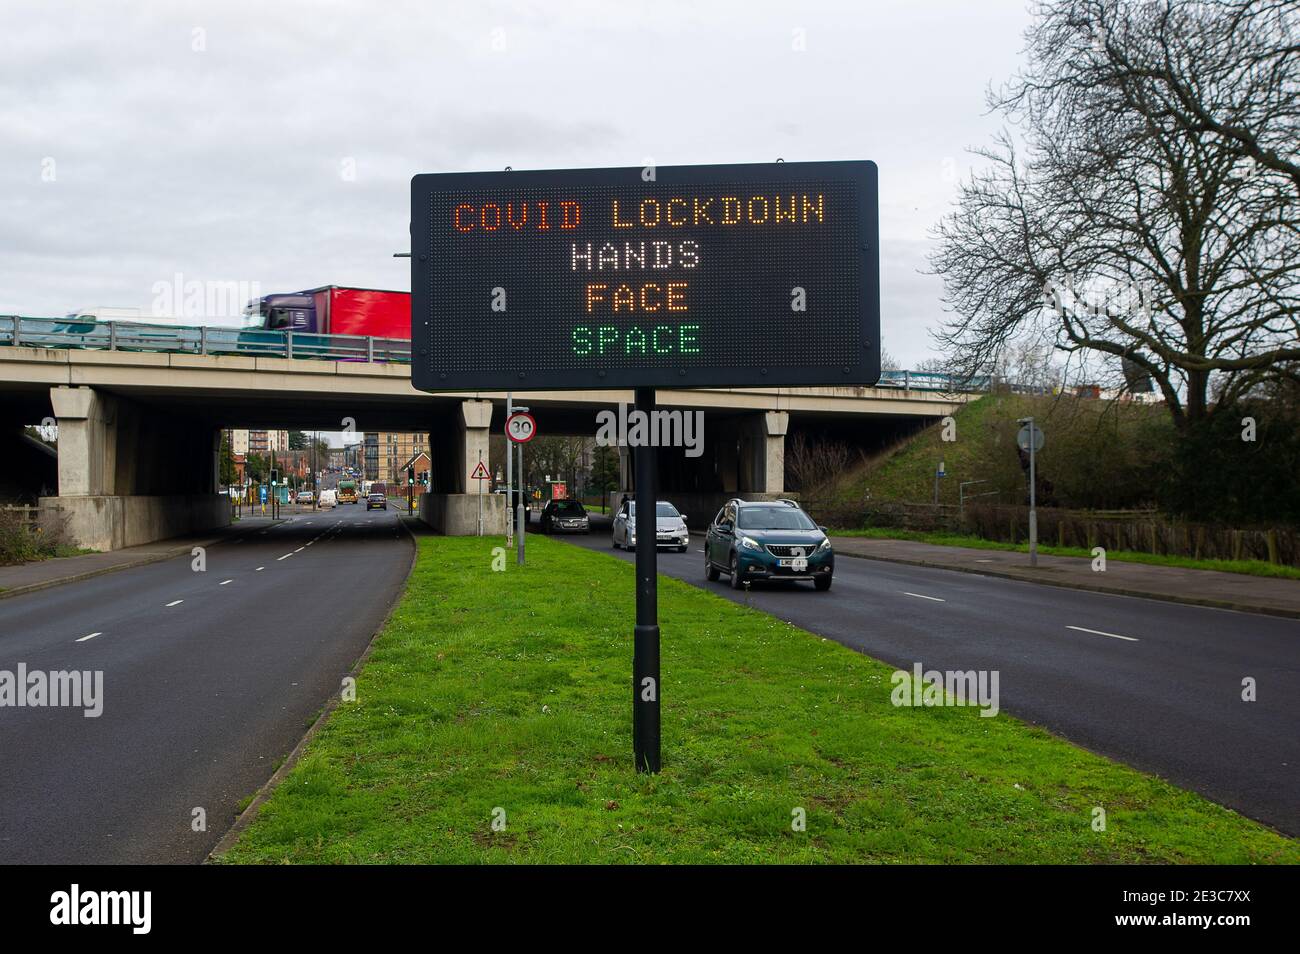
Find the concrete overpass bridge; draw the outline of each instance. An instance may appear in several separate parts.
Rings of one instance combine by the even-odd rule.
[[[469,475],[480,454],[488,460],[488,436],[503,432],[506,394],[498,392],[424,393],[411,387],[407,363],[236,354],[63,348],[45,344],[0,346],[0,447],[15,449],[22,427],[51,419],[58,424],[58,492],[41,498],[42,506],[61,510],[67,532],[78,544],[106,550],[216,527],[229,522],[229,506],[219,487],[220,430],[227,427],[429,432],[432,487],[422,517],[446,533],[474,532],[479,503]],[[840,436],[868,432],[884,442],[955,410],[968,396],[904,386],[861,388],[766,388],[663,390],[658,393],[661,408],[704,412],[704,455],[696,460],[660,453],[665,491],[711,500],[732,495],[780,495],[784,490],[785,438],[801,429]],[[592,392],[520,392],[515,400],[531,407],[542,434],[596,434],[596,412],[634,402],[630,388]],[[491,500],[489,526],[504,531],[502,500]]]

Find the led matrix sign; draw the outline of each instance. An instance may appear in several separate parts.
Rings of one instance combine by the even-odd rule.
[[[876,166],[870,162],[805,163],[419,175],[412,180],[412,298],[413,384],[424,390],[498,390],[873,384],[879,377],[879,288]]]

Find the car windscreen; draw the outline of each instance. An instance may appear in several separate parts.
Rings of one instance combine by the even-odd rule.
[[[740,529],[761,530],[816,530],[816,524],[802,511],[784,505],[775,505],[771,507],[745,507],[738,509],[737,524]]]
[[[581,516],[585,514],[584,508],[578,501],[570,500],[561,500],[554,502],[554,511],[557,515],[570,517]]]
[[[679,512],[671,503],[665,502],[658,502],[656,509],[656,517],[676,517],[681,516]]]

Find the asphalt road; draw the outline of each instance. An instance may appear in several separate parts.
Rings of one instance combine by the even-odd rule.
[[[195,572],[189,556],[0,601],[0,671],[102,670],[103,710],[95,719],[74,708],[0,708],[0,863],[184,863],[201,861],[225,832],[248,796],[266,781],[299,740],[367,645],[401,590],[412,558],[412,543],[393,510],[368,512],[359,504],[299,515],[273,527],[208,549],[205,572]],[[195,808],[205,809],[206,831],[192,831]]]
[[[659,550],[659,572],[754,607],[906,670],[919,660],[926,670],[999,670],[1001,709],[1087,748],[1165,778],[1293,835],[1300,835],[1300,621],[1135,598],[1092,593],[965,573],[838,556],[833,588],[821,594],[807,584],[754,586],[749,594],[704,579],[703,535],[695,532],[687,554]],[[601,526],[590,535],[562,538],[630,560],[633,555],[611,549],[608,530]],[[1243,679],[1255,679],[1258,702],[1242,701]]]

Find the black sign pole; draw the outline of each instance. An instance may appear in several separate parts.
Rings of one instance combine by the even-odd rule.
[[[657,617],[657,471],[656,448],[644,444],[635,449],[636,512],[635,516],[636,548],[636,623],[634,632],[633,687],[633,746],[635,766],[638,772],[659,773],[661,764],[660,711],[660,635]],[[644,387],[635,389],[635,405],[648,422],[655,406],[655,388]]]

